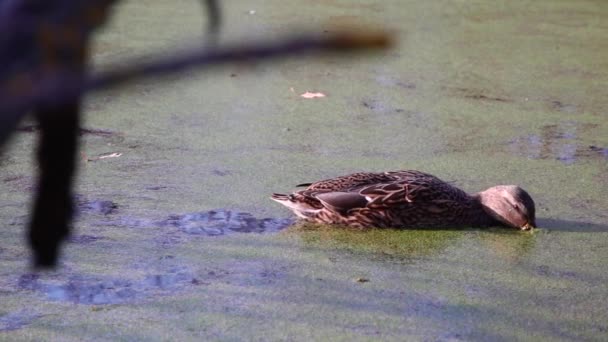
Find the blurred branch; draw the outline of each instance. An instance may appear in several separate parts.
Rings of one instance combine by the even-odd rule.
[[[179,72],[192,67],[202,68],[222,64],[241,61],[268,60],[272,58],[285,57],[291,55],[301,55],[323,52],[346,52],[358,50],[384,48],[390,45],[390,38],[385,33],[370,34],[346,33],[334,34],[323,37],[312,35],[288,38],[277,42],[265,42],[242,44],[238,46],[208,51],[204,50],[194,51],[175,58],[157,61],[146,65],[140,65],[132,64],[125,68],[116,67],[107,72],[93,77],[84,83],[82,88],[83,92],[113,87],[130,81],[139,78]]]
[[[0,142],[8,135],[16,123],[26,112],[39,105],[56,105],[73,100],[88,92],[115,87],[137,79],[184,71],[190,68],[203,68],[233,62],[241,61],[266,60],[293,55],[302,55],[315,53],[332,52],[344,53],[365,50],[387,48],[391,43],[390,35],[382,32],[365,34],[345,31],[340,33],[321,35],[305,35],[287,38],[276,42],[263,42],[244,44],[238,46],[214,49],[201,49],[189,52],[177,57],[159,60],[148,64],[128,63],[127,67],[110,67],[109,71],[84,79],[79,72],[66,72],[49,75],[29,84],[30,90],[26,95],[18,97],[0,93]]]
[[[214,46],[217,42],[219,35],[219,30],[221,26],[222,22],[222,17],[220,8],[216,0],[205,0],[207,11],[207,16],[209,20],[207,29],[208,41],[209,46]]]

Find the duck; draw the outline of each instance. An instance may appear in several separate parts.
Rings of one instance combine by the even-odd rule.
[[[414,170],[403,170],[384,172],[361,172],[315,182],[299,184],[295,187],[306,188],[289,194],[273,193],[271,199],[290,209],[297,217],[312,223],[346,226],[360,228],[424,228],[489,227],[496,226],[530,230],[536,227],[535,212],[535,204],[529,193],[517,185],[497,185],[477,193],[470,194],[439,178],[430,174]]]

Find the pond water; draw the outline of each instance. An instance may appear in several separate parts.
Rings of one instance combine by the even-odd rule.
[[[366,1],[312,1],[299,3],[276,1],[226,1],[222,42],[277,36],[308,27],[328,31],[347,24],[386,26],[396,32],[399,46],[387,52],[344,58],[333,55],[268,63],[241,63],[207,71],[143,81],[88,97],[77,188],[78,215],[74,235],[64,250],[60,268],[51,273],[31,273],[24,236],[31,193],[35,186],[32,153],[36,135],[26,131],[16,134],[0,164],[0,340],[202,340],[375,340],[469,341],[474,340],[608,340],[608,121],[606,87],[608,80],[608,4],[600,1],[468,2]],[[357,231],[293,223],[292,214],[268,198],[271,193],[288,191],[298,184],[363,170],[379,171],[413,169],[430,172],[472,193],[497,184],[517,184],[528,190],[537,203],[539,229],[531,233],[500,229]],[[203,38],[203,18],[196,1],[122,1],[108,26],[96,38],[94,53],[96,70],[129,59],[142,62],[150,52],[170,55],[178,48]],[[306,99],[298,96],[307,91],[325,93],[325,98]]]

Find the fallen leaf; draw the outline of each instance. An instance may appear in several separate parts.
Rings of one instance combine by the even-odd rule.
[[[301,97],[309,99],[315,98],[319,98],[326,97],[326,95],[320,92],[308,92],[308,91],[300,95]]]

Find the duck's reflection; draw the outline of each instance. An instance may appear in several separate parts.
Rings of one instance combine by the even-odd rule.
[[[343,227],[305,223],[298,223],[285,231],[284,234],[297,235],[307,247],[336,251],[346,251],[365,254],[376,259],[411,261],[418,259],[425,259],[429,257],[439,255],[451,246],[458,246],[463,249],[471,248],[471,244],[486,250],[483,254],[490,253],[510,262],[516,262],[529,255],[534,246],[535,234],[502,228],[474,229],[367,229],[363,230]]]

